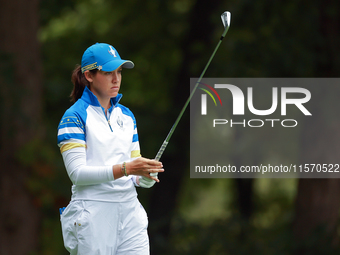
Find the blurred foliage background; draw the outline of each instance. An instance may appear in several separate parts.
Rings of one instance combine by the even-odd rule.
[[[231,0],[180,0],[166,1],[148,0],[142,1],[84,0],[2,1],[0,15],[0,31],[3,36],[0,43],[1,127],[1,212],[0,254],[39,254],[54,255],[68,254],[63,246],[58,208],[68,205],[71,193],[71,183],[67,176],[56,142],[57,126],[65,110],[70,106],[69,95],[72,89],[71,74],[86,48],[96,42],[107,42],[116,47],[122,57],[135,63],[135,69],[124,70],[121,91],[124,96],[121,102],[133,111],[137,119],[142,155],[149,158],[154,157],[190,93],[189,86],[190,77],[199,77],[223,30],[220,14],[227,9],[232,13],[231,28],[206,73],[206,77],[338,77],[340,69],[340,33],[339,2],[334,0],[241,1]],[[340,253],[339,232],[340,180],[258,179],[189,179],[189,115],[187,110],[162,158],[166,172],[160,176],[161,182],[149,190],[138,190],[140,200],[148,212],[151,254],[336,254]],[[339,163],[339,137],[340,123],[334,123],[329,127],[321,124],[300,135],[296,143],[286,146],[297,153],[292,157],[308,162],[312,159],[324,163],[330,160]],[[242,133],[235,133],[232,148],[243,151],[242,156],[232,155],[231,163],[236,165],[244,160],[252,161],[260,145],[248,148]]]

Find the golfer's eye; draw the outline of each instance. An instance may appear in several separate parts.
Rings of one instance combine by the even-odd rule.
[[[113,73],[111,72],[104,72],[104,75],[111,75]]]

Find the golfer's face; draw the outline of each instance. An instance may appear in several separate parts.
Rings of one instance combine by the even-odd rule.
[[[116,97],[119,91],[121,83],[122,76],[121,71],[122,73],[122,69],[120,66],[119,68],[111,72],[99,71],[94,75],[92,76],[91,89],[91,90],[96,96],[104,99],[109,98]]]

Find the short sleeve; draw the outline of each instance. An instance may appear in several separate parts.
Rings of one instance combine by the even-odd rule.
[[[66,111],[59,124],[58,129],[58,145],[60,148],[61,152],[77,147],[86,147],[86,132],[84,120],[82,119],[80,115],[71,111]]]

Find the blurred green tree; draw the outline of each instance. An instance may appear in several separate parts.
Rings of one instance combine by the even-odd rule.
[[[338,229],[340,202],[340,179],[334,178],[328,179],[299,179],[298,190],[295,206],[296,213],[294,221],[294,232],[297,242],[296,254],[314,254],[318,247],[329,247],[330,249],[338,247],[339,237]],[[310,120],[304,123],[305,131],[301,136],[301,162],[317,164],[321,164],[337,162],[340,152],[340,136],[338,131],[340,128],[340,123],[337,117],[338,113],[338,105],[334,102],[338,102],[338,97],[340,90],[338,86],[333,86],[331,89],[319,88],[319,93],[314,95],[314,103],[311,107],[314,118],[317,118],[316,125],[311,125]],[[315,2],[313,6],[315,11],[314,18],[318,25],[315,27],[318,40],[315,39],[312,50],[316,56],[315,61],[315,68],[311,76],[320,77],[338,77],[340,72],[340,39],[339,35],[340,29],[340,19],[337,14],[340,10],[340,5],[338,1],[324,1],[322,2]]]
[[[44,166],[27,158],[24,163],[21,159],[23,148],[43,138],[45,130],[43,123],[42,84],[42,72],[40,54],[40,46],[37,39],[37,34],[39,27],[39,8],[37,0],[27,1],[15,0],[11,1],[1,1],[0,16],[0,84],[1,92],[0,108],[1,120],[0,129],[1,139],[0,160],[1,164],[0,193],[0,254],[26,254],[37,249],[39,241],[39,230],[41,222],[39,207],[28,185],[30,179],[35,171],[45,171]],[[39,151],[35,151],[31,155],[35,157],[34,153]]]

